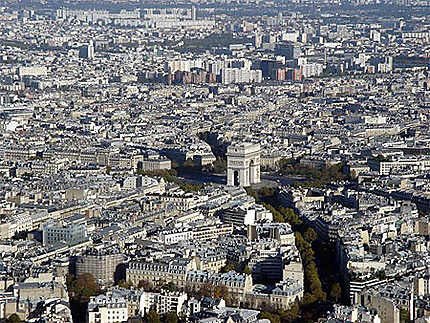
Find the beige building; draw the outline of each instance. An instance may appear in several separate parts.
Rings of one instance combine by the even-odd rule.
[[[400,323],[400,309],[395,305],[393,301],[384,297],[370,293],[363,293],[364,304],[362,305],[375,308],[377,312],[381,319],[381,323]]]
[[[126,278],[127,282],[130,282],[137,286],[140,281],[143,280],[150,282],[156,285],[159,285],[170,282],[174,282],[179,288],[185,287],[186,283],[186,276],[188,271],[196,269],[196,259],[177,259],[168,263],[156,262],[152,263],[144,262],[130,262],[127,270],[126,271]]]
[[[119,265],[124,262],[125,258],[121,253],[104,253],[101,251],[99,252],[95,252],[77,257],[76,264],[76,274],[77,276],[85,273],[89,273],[93,275],[96,280],[100,283],[104,285],[112,285],[114,282],[115,274],[117,271]]]
[[[11,292],[0,292],[0,321],[7,318],[11,315],[15,313],[17,313],[17,297]],[[22,318],[24,318],[24,313],[20,314],[17,314]]]
[[[151,159],[143,159],[141,166],[143,166],[140,168],[146,171],[153,171],[166,170],[170,170],[171,168],[171,162],[168,158],[161,158]]]
[[[198,270],[209,271],[220,272],[221,268],[225,266],[227,262],[227,259],[225,254],[216,254],[218,255],[200,256],[196,257],[196,261],[197,267]]]
[[[224,235],[232,234],[233,232],[233,225],[231,224],[221,224],[217,225],[212,225],[199,227],[195,229],[194,228],[193,237],[194,239],[200,241],[206,241],[216,239],[221,236]]]

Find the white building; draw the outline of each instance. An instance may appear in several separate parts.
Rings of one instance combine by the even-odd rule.
[[[166,72],[170,73],[174,73],[178,71],[186,72],[190,72],[192,68],[202,68],[204,67],[202,59],[184,59],[178,58],[180,59],[171,60],[167,62],[166,61],[165,68]]]
[[[20,77],[25,76],[46,76],[48,71],[47,67],[45,66],[23,66],[18,68],[18,74]]]
[[[112,296],[100,295],[95,297],[91,297],[88,305],[88,309],[87,313],[88,323],[113,323],[127,321],[128,319],[128,312],[126,299],[122,297]]]
[[[322,64],[314,63],[309,63],[301,65],[303,77],[308,78],[306,77],[318,76],[322,74],[323,72],[323,66]]]
[[[86,241],[88,239],[87,235],[86,224],[84,223],[64,223],[49,222],[43,226],[43,245],[52,245],[60,242],[64,242],[70,245],[74,245],[78,243]]]
[[[163,290],[159,293],[143,292],[140,299],[140,313],[143,315],[153,308],[160,314],[164,314],[170,312],[174,312],[178,314],[181,312],[184,304],[188,298],[187,294],[183,292],[170,292],[166,290]]]
[[[427,172],[430,168],[430,159],[422,159],[420,160],[416,158],[403,158],[396,160],[392,161],[380,162],[379,169],[379,175],[388,175],[392,173],[400,173],[423,172]]]
[[[161,232],[160,231],[159,237],[162,242],[166,244],[173,244],[186,240],[192,240],[193,238],[193,231],[189,229],[176,229],[174,230],[169,230]]]
[[[222,71],[222,84],[243,83],[260,83],[262,80],[262,70],[252,70],[244,68],[224,68]]]

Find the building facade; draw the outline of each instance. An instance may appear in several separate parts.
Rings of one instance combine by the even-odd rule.
[[[122,263],[125,257],[120,253],[108,253],[99,252],[95,253],[91,253],[80,256],[77,257],[76,264],[76,275],[78,276],[85,273],[89,273],[93,275],[95,280],[103,284],[109,285],[113,284],[115,279],[115,275],[117,271],[118,265]]]

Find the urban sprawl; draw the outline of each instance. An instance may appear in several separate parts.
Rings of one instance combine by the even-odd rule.
[[[27,1],[1,0],[0,13],[0,322],[66,323],[177,322],[223,323],[348,322],[389,323],[430,322],[430,3],[422,0],[254,1]]]

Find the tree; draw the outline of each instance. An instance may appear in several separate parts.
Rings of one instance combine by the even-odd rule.
[[[267,319],[272,323],[280,323],[280,319],[279,315],[273,314],[269,312],[260,312],[260,314],[258,316],[259,319]]]
[[[341,287],[339,283],[338,282],[334,282],[336,283],[332,284],[330,293],[330,297],[335,300],[336,303],[339,299],[340,299],[342,291],[341,292]]]
[[[80,275],[75,279],[74,280],[68,282],[72,284],[70,286],[71,288],[72,296],[77,299],[83,299],[81,298],[87,299],[92,296],[98,293],[99,291],[99,287],[95,281],[94,276],[89,273],[85,273]]]
[[[171,161],[171,166],[174,170],[175,169],[179,167],[179,164],[175,161]]]
[[[404,309],[400,309],[400,322],[403,323],[407,323],[411,322],[410,318],[410,314],[408,310]]]
[[[165,322],[168,323],[178,323],[179,319],[177,314],[175,312],[171,311],[167,313],[165,318]]]
[[[177,291],[178,288],[177,287],[173,282],[170,282],[162,286],[163,289],[166,289],[171,292]]]
[[[317,239],[317,235],[314,229],[310,228],[309,228],[305,231],[304,235],[304,239],[310,243],[312,243]]]
[[[146,315],[146,321],[149,323],[161,323],[160,316],[155,310],[151,309]]]
[[[307,305],[314,303],[317,300],[315,296],[310,293],[305,293],[302,300],[302,304]]]
[[[192,159],[188,159],[183,163],[183,167],[186,168],[193,168],[197,167],[197,165]]]
[[[381,154],[377,154],[379,155],[375,158],[378,162],[385,162],[390,161],[390,159]]]
[[[305,240],[303,238],[302,234],[299,232],[295,232],[295,241],[296,245],[299,250],[303,248],[305,244]]]
[[[381,271],[376,272],[375,276],[376,274],[376,276],[379,280],[383,280],[386,279],[386,275],[384,270],[379,270]]]
[[[140,280],[137,287],[142,289],[146,291],[151,291],[153,287],[152,283],[146,280]]]
[[[120,280],[117,285],[122,288],[129,289],[132,285],[132,283],[128,282],[127,282],[124,280]]]
[[[220,269],[221,273],[226,273],[230,271],[235,271],[236,267],[233,263],[230,262],[228,263]]]
[[[22,321],[18,315],[14,313],[15,314],[12,314],[7,318],[6,323],[18,323],[22,322]]]
[[[243,273],[247,275],[253,274],[252,273],[252,272],[250,268],[246,265],[243,270]]]
[[[316,289],[313,293],[314,297],[315,296],[317,300],[325,302],[327,298],[327,297],[326,293],[321,289],[323,288],[318,288],[320,289]]]
[[[262,197],[265,198],[271,197],[275,195],[275,193],[276,193],[274,188],[271,188],[266,186],[262,188],[259,192]]]
[[[259,195],[258,194],[255,190],[250,187],[246,187],[245,189],[248,195],[249,195],[255,199],[257,203],[260,201]],[[263,206],[267,208],[264,202],[263,205]]]
[[[296,303],[295,303],[291,305],[291,307],[287,310],[278,310],[278,315],[280,316],[281,322],[291,322],[297,319],[298,316],[300,311],[299,305]]]
[[[206,283],[202,285],[201,286],[199,293],[202,297],[211,297],[213,296],[214,288],[213,288],[214,286],[208,283]]]
[[[213,297],[216,298],[220,298],[226,300],[229,295],[228,293],[228,289],[224,286],[216,286],[213,290]]]
[[[307,264],[313,261],[314,261],[315,257],[314,254],[315,256],[313,249],[309,248],[305,248],[302,253],[302,258],[305,264]]]
[[[215,162],[213,164],[213,169],[215,173],[224,173],[227,168],[227,163],[225,159],[220,159],[222,158],[217,157]]]

